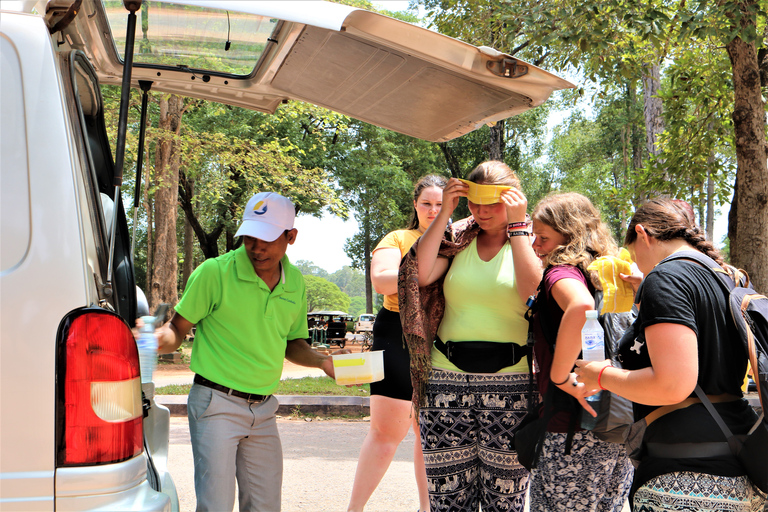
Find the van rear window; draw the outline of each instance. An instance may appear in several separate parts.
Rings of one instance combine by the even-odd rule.
[[[150,2],[144,1],[141,12],[137,13],[136,36],[134,51],[134,66],[145,65],[175,67],[181,66],[207,73],[226,74],[238,76],[247,76],[253,72],[263,51],[277,24],[278,20],[256,15],[223,10],[161,2]],[[120,59],[125,54],[125,42],[128,13],[121,0],[104,0],[103,4]]]

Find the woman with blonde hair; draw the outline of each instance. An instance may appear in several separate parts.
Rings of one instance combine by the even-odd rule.
[[[534,249],[546,267],[534,307],[535,360],[538,367],[538,390],[546,398],[545,408],[553,407],[554,413],[543,409],[541,415],[551,414],[541,451],[531,477],[530,496],[532,511],[620,511],[629,492],[633,471],[623,445],[602,441],[591,432],[579,427],[581,415],[594,412],[584,399],[594,392],[577,383],[572,370],[581,350],[581,331],[585,323],[586,311],[595,309],[593,293],[598,282],[586,268],[599,256],[616,256],[618,249],[598,211],[585,196],[575,193],[561,193],[548,196],[535,207],[533,214]]]
[[[541,275],[541,267],[532,249],[526,214],[527,202],[515,173],[503,162],[491,161],[481,164],[468,174],[467,182],[451,178],[443,191],[443,207],[434,222],[406,256],[401,264],[398,290],[400,298],[403,328],[410,351],[415,405],[420,407],[419,421],[432,510],[446,510],[483,511],[523,511],[529,473],[519,463],[511,442],[515,429],[525,412],[528,389],[526,298],[534,292]],[[471,217],[449,224],[449,220],[461,197],[468,197]]]

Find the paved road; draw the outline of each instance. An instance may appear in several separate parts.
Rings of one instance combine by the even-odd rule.
[[[350,494],[360,448],[370,425],[367,421],[316,420],[309,422],[303,420],[278,419],[284,455],[283,511],[345,511]],[[415,512],[418,508],[417,492],[413,475],[412,454],[413,436],[410,432],[399,448],[388,472],[366,507],[366,512]],[[169,460],[169,468],[178,490],[181,512],[194,511],[195,503],[193,480],[192,455],[186,417],[174,416],[171,421]]]
[[[368,421],[316,420],[309,422],[299,419],[280,418],[278,422],[284,450],[283,512],[307,511],[320,512],[343,512],[347,506],[361,445],[369,427]],[[418,496],[413,474],[412,453],[414,437],[410,431],[401,444],[387,473],[366,507],[366,512],[413,512],[418,510]],[[178,490],[181,512],[194,511],[195,504],[191,448],[186,417],[174,416],[171,420],[169,462],[169,468]],[[626,504],[622,512],[630,512]]]

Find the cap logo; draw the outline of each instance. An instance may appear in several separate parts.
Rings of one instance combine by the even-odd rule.
[[[257,202],[253,209],[254,214],[258,215],[262,215],[266,213],[268,208],[264,200]],[[262,206],[263,204],[263,208],[261,208]]]

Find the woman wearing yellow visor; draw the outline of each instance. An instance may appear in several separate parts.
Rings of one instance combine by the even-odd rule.
[[[526,299],[534,293],[542,274],[540,262],[531,246],[530,228],[526,218],[527,202],[515,173],[503,162],[491,161],[477,166],[467,177],[468,183],[452,178],[443,190],[443,206],[437,217],[401,263],[399,281],[400,315],[410,352],[415,405],[420,408],[419,420],[432,509],[475,510],[481,505],[483,511],[523,511],[529,473],[519,464],[511,443],[512,434],[527,408],[528,381]],[[449,220],[461,197],[467,197],[472,216],[449,225]]]

